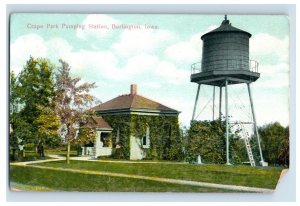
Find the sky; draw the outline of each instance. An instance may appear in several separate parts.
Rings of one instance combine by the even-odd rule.
[[[58,59],[62,59],[70,64],[73,77],[81,77],[83,82],[96,82],[97,88],[91,91],[100,101],[104,102],[122,94],[128,94],[130,90],[130,84],[137,84],[139,94],[180,111],[179,119],[181,126],[188,126],[191,119],[198,84],[190,82],[191,64],[201,61],[202,49],[201,35],[219,26],[224,19],[224,15],[177,15],[125,14],[25,14],[11,14],[10,25],[10,69],[16,73],[20,72],[30,56],[47,58],[59,67]],[[276,121],[280,122],[283,126],[289,125],[289,22],[287,17],[282,15],[229,15],[228,18],[233,26],[251,33],[250,44],[250,58],[259,62],[259,72],[262,76],[251,85],[257,123],[259,126]],[[229,86],[229,115],[232,121],[251,121],[249,98],[245,84]],[[213,105],[213,87],[204,85],[201,88],[196,113],[197,120],[212,120],[213,107],[218,114],[218,103],[219,91],[216,89],[216,101]],[[223,102],[222,112],[225,113],[224,106]]]

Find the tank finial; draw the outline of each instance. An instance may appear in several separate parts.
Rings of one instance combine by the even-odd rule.
[[[224,21],[223,19],[222,25],[229,25],[230,22],[229,21],[227,18],[227,14],[225,14]]]

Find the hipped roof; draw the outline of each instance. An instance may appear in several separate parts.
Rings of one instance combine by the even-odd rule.
[[[129,109],[127,110],[134,109],[157,110],[162,111],[166,111],[174,113],[178,113],[180,112],[176,110],[154,101],[142,96],[135,94],[136,95],[130,94],[127,95],[122,95],[112,99],[95,107],[94,108],[95,111],[103,111],[112,110]]]

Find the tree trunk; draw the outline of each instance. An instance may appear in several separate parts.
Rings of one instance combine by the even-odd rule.
[[[16,151],[18,151],[14,148],[13,150],[12,148],[12,159],[13,161],[17,160],[17,155]]]
[[[68,142],[67,145],[67,152],[66,161],[68,165],[70,162],[70,142]]]

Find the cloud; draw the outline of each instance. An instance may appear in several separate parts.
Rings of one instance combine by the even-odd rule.
[[[81,77],[89,81],[94,81],[99,80],[104,78],[114,80],[122,80],[126,78],[123,71],[117,67],[118,60],[112,52],[108,51],[97,51],[81,50],[77,52],[71,52],[62,57],[63,59],[68,62],[73,69],[73,74]]]
[[[10,69],[16,71],[14,72],[19,73],[23,68],[30,56],[37,58],[46,58],[56,62],[59,59],[71,51],[72,47],[67,41],[61,38],[54,38],[47,41],[40,36],[36,34],[29,34],[18,37],[11,45],[10,48],[10,58],[11,62],[10,65]]]
[[[82,29],[77,29],[76,31],[76,35],[78,38],[90,41],[92,39],[98,39],[107,38],[112,33],[111,28],[110,30],[112,24],[117,24],[121,23],[117,20],[107,15],[103,14],[90,14],[92,15],[88,15],[84,21],[81,23],[83,24],[87,27],[90,25],[103,25],[101,26],[107,25],[109,29],[93,29],[85,28],[84,30]]]
[[[117,55],[112,50],[102,51],[101,50],[95,51],[82,49],[78,51],[73,51],[71,45],[65,40],[61,38],[54,38],[47,41],[37,34],[30,34],[19,37],[11,46],[11,67],[13,70],[20,71],[25,64],[31,54],[34,58],[42,57],[47,58],[56,63],[60,58],[66,61],[73,68],[72,73],[75,76],[80,76],[86,81],[108,80],[115,81],[141,79],[163,79],[168,82],[174,84],[179,84],[185,81],[188,81],[189,72],[178,68],[172,63],[167,61],[163,61],[156,55],[150,54],[146,52],[130,56],[127,58],[122,58]],[[157,84],[148,85],[148,86],[157,87]]]
[[[198,60],[199,62],[202,54],[202,40],[200,39],[200,35],[194,35],[192,38],[187,41],[185,41],[179,42],[168,47],[165,52],[167,57],[172,61],[179,62],[177,63],[182,63],[184,62],[189,63],[197,61]]]
[[[203,41],[201,40],[201,36],[206,33],[218,27],[217,25],[213,25],[211,26],[210,26],[203,32],[198,33],[193,35],[187,40],[181,41],[167,47],[165,51],[166,56],[170,59],[170,61],[176,62],[176,63],[185,65],[186,64],[191,64],[195,62],[201,61],[202,51],[202,47]]]
[[[158,57],[156,56],[145,53],[141,53],[126,60],[127,64],[126,65],[123,69],[126,74],[130,76],[132,76],[142,74],[151,73],[151,69],[152,71],[154,67],[155,68],[159,61]]]
[[[182,69],[177,68],[173,63],[165,61],[161,61],[154,70],[153,72],[159,77],[163,78],[164,80],[165,81],[172,84],[177,84],[175,85],[181,84],[184,82],[189,82],[189,78],[190,74],[189,71]]]
[[[253,98],[255,110],[257,117],[258,124],[261,125],[267,124],[271,122],[280,121],[280,123],[284,126],[288,126],[289,124],[289,114],[290,116],[289,107],[289,98],[288,91],[284,92],[269,92],[273,90],[267,90],[264,92],[258,92],[262,89],[259,86],[257,89],[256,84],[254,88],[253,86]]]
[[[281,62],[281,63],[276,64],[272,65],[260,65],[259,67],[259,71],[261,74],[260,78],[259,78],[255,84],[257,86],[261,88],[272,88],[276,89],[281,88],[288,88],[289,86],[289,65],[286,63]]]
[[[143,83],[139,85],[142,85],[140,86],[144,88],[157,89],[161,88],[161,84],[157,82],[143,82]]]
[[[124,81],[122,80],[132,81],[137,79],[141,82],[146,81],[149,79],[154,79],[154,80],[167,82],[171,84],[179,85],[186,82],[189,82],[189,78],[190,72],[183,69],[177,68],[173,63],[166,61],[162,61],[156,56],[145,53],[139,54],[128,59],[125,65],[121,67],[120,65],[121,59],[116,56],[113,52],[109,51],[95,51],[81,50],[77,52],[71,52],[62,57],[71,65],[75,72],[74,74],[94,81],[105,78],[106,80],[117,81]],[[154,88],[154,87],[158,87],[158,83],[147,83],[146,86]]]
[[[132,81],[137,79],[141,82],[146,81],[149,79],[153,79],[159,81],[164,81],[173,84],[177,85],[189,81],[189,72],[185,70],[177,68],[173,63],[165,61],[161,61],[157,56],[144,53],[134,56],[128,59],[123,67],[120,67],[121,60],[111,51],[93,51],[81,50],[77,52],[72,52],[64,56],[63,59],[67,61],[72,67],[76,73],[76,75],[95,80],[103,78],[113,81],[124,81],[122,80]],[[147,83],[146,86],[151,87],[158,87],[158,83]]]
[[[266,76],[270,76],[278,74],[287,74],[289,71],[289,65],[287,63],[281,62],[280,63],[271,65],[270,64],[266,65],[259,65],[259,71],[262,75]]]
[[[44,41],[44,43],[47,49],[47,53],[46,57],[50,59],[55,62],[59,61],[57,60],[63,58],[64,56],[71,52],[72,48],[72,47],[65,39],[59,38],[54,38],[47,41]]]
[[[23,67],[26,63],[30,56],[37,57],[46,57],[47,55],[48,49],[43,38],[36,34],[30,34],[21,36],[18,38],[11,44],[10,49],[10,69],[16,71],[14,72],[19,73],[21,71]]]
[[[113,44],[112,47],[117,54],[122,56],[124,57],[128,57],[136,55],[140,53],[152,53],[164,47],[168,42],[173,41],[174,37],[174,36],[171,32],[166,30],[159,29],[157,30],[126,30],[121,34],[120,39],[117,43]]]
[[[281,61],[288,61],[289,53],[289,40],[288,36],[285,36],[285,37],[281,39],[265,33],[259,33],[250,38],[250,53],[251,55],[260,56],[275,55],[278,60]]]

